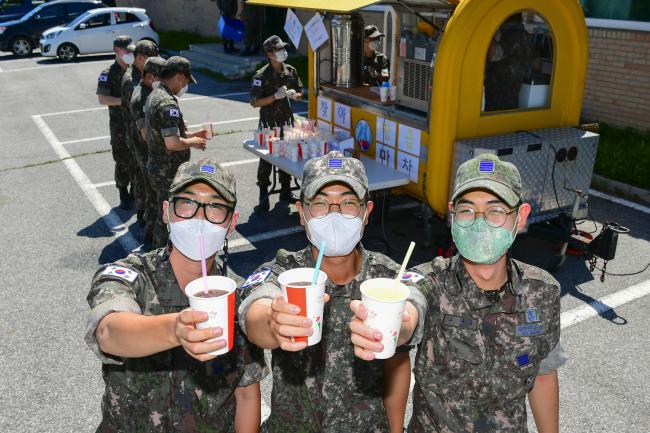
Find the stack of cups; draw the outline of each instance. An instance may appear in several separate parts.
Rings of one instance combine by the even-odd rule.
[[[281,139],[277,137],[270,137],[268,141],[269,154],[272,155],[279,153],[279,147],[278,143]]]
[[[286,302],[298,306],[300,309],[299,315],[311,320],[313,332],[311,336],[305,337],[294,337],[294,342],[305,342],[309,346],[315,345],[321,341],[322,333],[325,288],[327,276],[324,272],[319,270],[316,284],[312,286],[311,282],[315,269],[313,268],[296,268],[281,273],[278,277],[278,281],[281,287],[283,297]]]
[[[208,353],[211,355],[221,355],[227,353],[233,348],[234,341],[235,294],[237,285],[235,281],[229,278],[221,276],[207,276],[207,295],[204,290],[204,279],[200,278],[192,281],[185,287],[185,292],[189,299],[190,306],[192,310],[205,312],[208,314],[208,321],[197,324],[197,328],[200,329],[220,327],[223,331],[223,336],[208,341],[210,342],[222,339],[227,343],[224,348]]]
[[[407,286],[393,279],[381,278],[375,278],[363,282],[360,287],[362,295],[362,302],[364,306],[368,311],[368,317],[364,322],[365,325],[381,332],[383,349],[381,352],[375,354],[376,359],[387,359],[394,355],[396,348],[407,298],[409,294],[409,290]]]

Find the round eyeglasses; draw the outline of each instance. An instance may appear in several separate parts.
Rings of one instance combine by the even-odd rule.
[[[234,207],[221,203],[216,202],[210,203],[201,203],[186,197],[176,196],[171,199],[174,212],[177,217],[185,219],[190,219],[194,217],[198,211],[199,208],[203,208],[206,220],[214,224],[221,224],[225,222],[234,210]]]
[[[310,216],[317,219],[327,216],[331,211],[332,206],[338,206],[338,211],[343,217],[351,219],[357,217],[361,214],[361,210],[365,203],[352,199],[346,199],[338,203],[330,203],[323,199],[315,199],[308,203],[306,203]]]
[[[518,207],[509,211],[500,206],[493,206],[488,208],[483,212],[479,212],[469,206],[461,205],[456,207],[452,212],[454,216],[454,222],[458,224],[461,227],[467,228],[473,225],[476,219],[477,215],[482,214],[488,226],[495,228],[502,227],[507,221],[508,216],[518,210]]]

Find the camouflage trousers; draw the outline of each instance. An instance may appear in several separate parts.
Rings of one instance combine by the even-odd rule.
[[[113,158],[115,162],[114,178],[118,189],[127,187],[131,181],[131,175],[134,165],[134,161],[127,143],[126,132],[121,128],[111,126],[111,149]]]
[[[272,183],[270,178],[272,174],[273,168],[272,164],[264,160],[260,159],[257,174],[257,185],[262,189],[266,189],[270,187]],[[281,170],[279,172],[279,181],[281,185],[286,187],[290,187],[291,179],[291,175]]]
[[[154,249],[166,246],[168,241],[168,231],[167,226],[163,221],[163,202],[169,199],[169,188],[179,164],[170,166],[168,162],[162,162],[149,159],[147,166],[147,171],[152,199],[149,201],[148,210],[144,213],[149,216],[151,223],[150,228],[153,238],[152,246]]]
[[[129,129],[127,137],[127,145],[133,161],[133,166],[130,174],[131,188],[135,203],[136,208],[140,211],[145,211],[146,207],[146,159],[142,158],[140,147],[141,149],[140,140],[138,136],[139,132],[133,124]]]

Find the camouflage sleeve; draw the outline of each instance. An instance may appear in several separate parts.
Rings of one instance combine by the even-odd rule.
[[[122,364],[120,358],[114,357],[101,351],[95,335],[97,327],[103,318],[112,312],[130,312],[138,314],[142,313],[141,308],[137,301],[135,287],[139,282],[139,273],[133,269],[117,265],[108,265],[101,268],[94,277],[87,299],[90,309],[87,320],[84,340],[89,347],[99,358],[105,364]]]
[[[170,104],[159,108],[160,112],[160,131],[163,137],[180,136],[181,129],[183,128],[180,107]]]
[[[542,375],[549,374],[563,366],[567,361],[567,357],[560,340],[558,342],[551,352],[541,361],[538,373],[538,375]]]
[[[259,382],[265,378],[268,374],[269,370],[264,357],[264,351],[251,343],[244,337],[242,337],[245,347],[243,351],[245,359],[244,360],[244,372],[237,385],[239,387],[245,387]]]
[[[292,88],[298,93],[302,93],[303,91],[303,84],[298,73],[296,69],[293,70],[294,76],[294,84],[293,82]]]
[[[383,55],[382,57],[381,55],[381,70],[385,69],[389,69],[390,71],[390,62],[387,56]]]
[[[269,95],[264,95],[263,84],[263,79],[261,74],[257,74],[252,78],[251,89],[250,104],[254,106],[257,101],[262,98]]]
[[[428,308],[427,297],[431,290],[431,281],[428,275],[430,271],[430,264],[425,264],[413,268],[404,273],[401,281],[408,286],[410,291],[407,301],[411,302],[418,311],[418,322],[411,338],[405,345],[409,346],[413,346],[417,345],[421,342],[424,331],[424,326],[426,314]]]
[[[96,95],[102,95],[109,96],[111,95],[111,91],[109,83],[109,70],[105,69],[99,74]]]
[[[542,279],[544,284],[537,289],[545,291],[544,295],[543,308],[544,313],[543,316],[545,331],[543,337],[546,341],[542,348],[543,352],[539,355],[543,358],[546,358],[558,344],[560,337],[560,316],[561,312],[560,297],[560,285],[552,276],[544,271],[542,271]]]
[[[273,299],[283,294],[277,279],[280,274],[286,269],[275,260],[259,267],[246,281],[241,287],[241,296],[242,300],[238,312],[240,320],[240,327],[246,335],[245,321],[246,315],[252,303],[260,299],[266,298]]]
[[[130,107],[131,114],[133,118],[138,129],[139,130],[145,127],[145,120],[144,107],[141,103],[141,99],[138,97],[139,93],[134,92],[131,100]]]
[[[122,77],[119,73],[116,68],[109,69],[108,80],[110,91],[110,96],[121,98],[121,93]]]

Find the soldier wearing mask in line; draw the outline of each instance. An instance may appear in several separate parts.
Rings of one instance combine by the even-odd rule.
[[[363,82],[368,85],[380,87],[382,83],[389,80],[390,63],[388,59],[385,55],[378,51],[380,39],[386,36],[378,30],[377,26],[373,25],[369,25],[364,28],[364,51]]]

